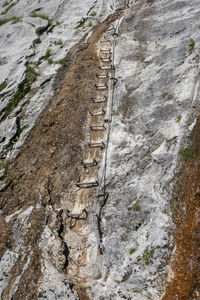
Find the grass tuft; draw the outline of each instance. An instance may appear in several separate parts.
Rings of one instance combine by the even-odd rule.
[[[176,121],[178,123],[181,121],[182,117],[180,114],[178,116],[177,114]]]
[[[35,80],[38,74],[32,66],[27,66],[26,73],[26,78],[32,82]]]
[[[7,160],[5,161],[3,162],[5,163],[1,163],[0,166],[1,169],[4,169],[4,173],[2,177],[0,179],[5,179],[7,176],[9,166],[10,162],[11,161]]]
[[[130,249],[129,254],[132,255],[136,250],[137,249],[134,248]]]
[[[37,73],[34,69],[34,68],[28,65],[26,69],[26,74],[25,78],[18,86],[18,88],[15,94],[11,99],[7,105],[0,111],[1,119],[0,121],[4,120],[10,113],[18,104],[31,89],[31,85],[32,83],[35,79],[38,74]]]
[[[144,265],[148,265],[150,262],[150,258],[154,257],[153,256],[154,250],[152,250],[146,251],[148,250],[144,251],[142,259],[142,264]]]
[[[97,14],[94,10],[90,15],[91,16],[95,17]]]
[[[62,45],[62,40],[60,39],[56,41],[54,41],[54,45]]]
[[[0,19],[0,26],[1,26],[9,22],[12,22],[12,24],[16,23],[21,21],[22,17],[18,17],[14,16],[9,18],[4,19]]]
[[[189,46],[189,53],[191,54],[193,51],[195,47],[195,41],[191,38],[190,37]]]
[[[37,17],[42,18],[40,19],[47,20],[48,21],[48,25],[51,25],[53,21],[53,20],[46,15],[44,14],[43,14],[34,13],[29,16],[35,18]]]
[[[190,148],[192,147],[187,147],[189,148],[181,149],[179,152],[179,153],[182,159],[188,160],[193,158],[195,153],[194,149]]]
[[[6,88],[7,84],[7,82],[5,81],[1,83],[0,86],[0,92],[4,89]]]
[[[82,28],[80,27],[84,28],[85,22],[86,22],[88,18],[82,18],[79,22],[75,29]]]

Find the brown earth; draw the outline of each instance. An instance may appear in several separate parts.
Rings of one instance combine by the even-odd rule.
[[[176,225],[175,234],[174,232],[176,249],[172,262],[172,275],[165,291],[165,294],[161,300],[195,300],[200,299],[200,277],[199,273],[200,263],[200,254],[199,250],[200,244],[200,137],[200,118],[199,116],[195,127],[192,138],[191,146],[194,151],[194,157],[183,160],[182,163],[179,179],[177,183],[177,197],[173,203],[174,217]]]
[[[81,174],[80,161],[83,157],[84,151],[83,143],[85,138],[85,133],[88,115],[91,105],[91,97],[95,97],[95,76],[98,70],[99,60],[96,49],[96,44],[111,23],[122,15],[121,11],[110,16],[100,25],[96,28],[91,36],[86,43],[81,42],[72,49],[67,59],[70,60],[70,68],[68,68],[61,90],[57,97],[53,98],[45,110],[41,114],[35,127],[30,134],[23,148],[17,158],[10,164],[6,180],[6,187],[0,192],[0,207],[3,213],[0,217],[0,230],[1,234],[0,245],[0,258],[5,253],[6,249],[15,250],[15,236],[13,227],[17,219],[17,215],[9,222],[5,224],[4,217],[12,214],[16,211],[22,208],[23,211],[32,205],[34,207],[30,215],[28,221],[31,225],[28,231],[22,231],[23,239],[23,245],[21,246],[19,256],[11,272],[11,276],[8,284],[2,295],[3,300],[8,299],[11,290],[15,279],[22,271],[23,266],[30,254],[30,260],[28,269],[23,274],[19,282],[17,290],[12,299],[38,299],[38,283],[41,277],[41,267],[40,262],[41,254],[38,246],[44,227],[48,223],[51,218],[47,211],[46,207],[50,205],[54,207],[60,207],[63,194],[68,192],[71,185],[78,180]],[[58,216],[57,226],[58,236],[61,226],[61,218]],[[80,299],[87,299],[86,292],[83,287],[84,292]],[[42,208],[35,207],[40,200]],[[76,50],[76,56],[72,55]]]

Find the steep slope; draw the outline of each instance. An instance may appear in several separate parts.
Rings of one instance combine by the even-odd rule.
[[[1,247],[1,299],[131,299],[136,300],[179,299],[196,300],[199,294],[198,280],[199,258],[198,254],[199,236],[199,144],[199,52],[199,5],[197,0],[188,1],[166,0],[120,1],[53,1],[50,6],[49,1],[27,1],[19,0],[4,13],[2,19],[23,15],[22,19],[13,19],[0,27],[3,41],[1,83],[1,157],[2,161],[0,215]],[[23,31],[24,37],[18,41],[16,35]],[[2,12],[9,5],[1,2]],[[60,70],[58,64],[64,64]]]

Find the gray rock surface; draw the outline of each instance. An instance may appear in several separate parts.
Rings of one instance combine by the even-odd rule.
[[[87,247],[86,265],[79,267],[80,278],[87,277],[86,287],[92,300],[109,299],[158,300],[162,292],[167,272],[168,260],[173,247],[172,231],[173,225],[171,217],[170,204],[179,162],[179,150],[185,147],[184,142],[190,134],[195,124],[199,106],[199,4],[197,0],[185,1],[169,0],[145,1],[129,1],[129,7],[120,21],[115,23],[118,28],[119,35],[115,37],[114,60],[117,83],[114,89],[111,129],[108,147],[106,185],[109,196],[108,200],[102,211],[103,255],[99,255],[95,211],[97,204],[93,203],[93,213],[89,217],[89,222],[82,232],[70,230],[66,231],[61,241],[56,226],[60,208],[53,205],[46,205],[45,225],[39,242],[42,276],[38,287],[40,300],[67,299],[79,299],[78,293],[71,288],[76,279],[62,269],[65,262],[64,243],[70,248],[70,260],[79,261],[83,251],[83,245]],[[0,148],[1,162],[16,157],[37,121],[41,113],[56,93],[54,81],[62,60],[73,46],[83,38],[87,39],[95,25],[111,13],[123,7],[124,1],[87,0],[83,1],[76,0],[36,1],[20,0],[5,14],[1,15],[1,19],[13,17],[23,17],[13,25],[12,21],[0,26],[1,47],[0,52],[0,84],[6,81],[7,85],[0,93],[0,111],[2,112],[17,92],[19,85],[27,76],[27,63],[32,66],[37,74],[31,82],[31,89],[0,123]],[[35,206],[24,206],[13,213],[2,218],[7,226],[13,221],[12,234],[15,240],[15,248],[6,250],[0,261],[0,296],[5,290],[13,275],[12,269],[19,258],[19,251],[24,264],[20,275],[15,277],[8,299],[12,299],[18,289],[20,280],[28,269],[32,256],[32,249],[28,249],[26,254],[24,236],[33,225],[28,221],[31,214],[37,215],[43,199],[42,195]],[[85,205],[74,204],[74,212],[82,210]],[[67,207],[70,197],[59,195]],[[50,18],[32,17],[30,14],[44,14]],[[0,172],[2,178],[6,171],[5,165]],[[45,57],[48,48],[52,49],[49,57]],[[0,12],[6,10],[1,0]],[[1,187],[2,191],[7,183],[3,182]],[[195,43],[191,49],[191,38]],[[101,176],[102,166],[99,172],[99,179]],[[83,235],[89,239],[84,241]],[[31,163],[34,165],[34,156]]]
[[[106,18],[115,8],[114,4],[104,0],[94,1],[65,1],[61,0],[51,1],[35,1],[21,0],[4,14],[1,15],[0,19],[5,19],[15,17],[21,18],[16,22],[12,21],[0,26],[0,38],[1,42],[0,57],[0,84],[6,81],[7,85],[0,93],[0,115],[16,93],[19,85],[24,79],[26,75],[27,63],[37,74],[32,83],[32,87],[34,96],[27,96],[18,103],[16,110],[11,110],[6,118],[14,118],[24,109],[21,127],[27,129],[19,137],[18,145],[9,150],[8,157],[13,157],[19,152],[15,150],[20,148],[27,136],[27,133],[34,127],[36,119],[49,102],[54,94],[52,87],[56,72],[61,66],[63,60],[71,48],[99,22]],[[5,149],[7,144],[8,139],[12,136],[11,128],[6,130],[6,141],[1,143],[1,148]],[[3,138],[5,138],[4,124],[0,123],[0,132]],[[8,6],[3,6],[5,1],[1,1],[0,6],[0,13],[5,11]],[[50,49],[51,55],[47,58],[40,58],[45,56],[47,49]],[[79,27],[80,21],[85,18],[83,25]],[[93,16],[90,15],[94,12]]]
[[[108,151],[107,184],[109,195],[108,201],[103,210],[103,242],[105,250],[101,265],[102,279],[92,282],[91,291],[92,299],[100,299],[100,295],[105,299],[150,299],[159,299],[167,270],[167,264],[172,245],[170,233],[173,228],[170,211],[170,204],[179,161],[179,150],[185,147],[183,143],[189,135],[195,123],[199,105],[199,45],[200,39],[198,34],[199,22],[199,1],[169,1],[136,1],[127,11],[126,16],[122,19],[119,30],[120,34],[116,39],[115,58],[115,75],[118,79],[114,94],[114,100],[112,126]],[[195,48],[191,51],[189,45],[191,37],[195,42]]]

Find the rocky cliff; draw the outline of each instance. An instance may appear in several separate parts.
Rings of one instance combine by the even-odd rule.
[[[0,2],[0,35],[1,39],[0,62],[0,226],[0,289],[1,299],[97,299],[131,299],[135,300],[182,299],[192,300],[199,299],[198,273],[199,263],[198,247],[199,243],[199,129],[199,15],[200,9],[198,1],[156,0],[127,1],[123,0],[96,1],[44,0],[13,0]]]

